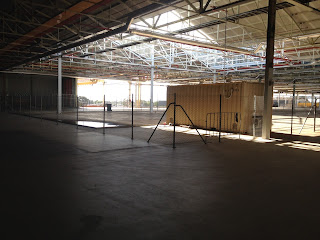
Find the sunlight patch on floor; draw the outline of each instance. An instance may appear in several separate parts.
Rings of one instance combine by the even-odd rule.
[[[273,138],[268,139],[264,139],[261,137],[255,137],[248,135],[237,134],[233,134],[222,132],[221,133],[221,137],[224,139],[240,140],[249,141],[260,143],[277,143],[274,145],[280,146],[284,146],[292,148],[307,150],[310,150],[320,152],[320,145],[319,143],[315,143],[298,141],[285,141],[281,139]],[[197,130],[186,127],[176,126],[176,132],[178,133],[182,133],[194,135],[198,135]],[[171,132],[173,131],[173,127],[169,125],[160,125],[159,124],[158,129],[164,131]],[[207,139],[214,137],[214,139],[217,139],[219,135],[219,131],[211,131],[210,133],[210,137],[207,137]],[[202,129],[198,129],[199,133],[203,136],[205,137],[208,133],[208,131]],[[153,129],[157,126],[144,126],[141,128],[146,128]]]

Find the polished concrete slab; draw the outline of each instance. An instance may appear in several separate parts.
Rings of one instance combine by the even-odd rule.
[[[293,148],[290,141],[275,140],[264,143],[224,138],[220,144],[216,141],[205,145],[201,141],[181,142],[175,150],[169,145],[156,142],[148,144],[144,138],[149,136],[150,129],[136,128],[137,139],[131,140],[127,129],[112,129],[104,135],[100,131],[64,124],[58,124],[48,121],[1,113],[0,118],[1,154],[1,216],[4,223],[1,227],[1,239],[196,239],[319,239],[320,199],[319,187],[320,177],[320,155],[318,151]],[[313,142],[316,146],[318,139],[314,138]]]

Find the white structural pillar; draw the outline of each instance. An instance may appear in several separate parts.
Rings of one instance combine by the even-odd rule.
[[[61,55],[59,55],[58,60],[58,87],[57,106],[58,104],[57,108],[58,114],[61,114],[62,110],[62,60]]]
[[[269,0],[268,13],[268,18],[267,39],[266,60],[265,73],[264,96],[264,106],[263,117],[262,134],[262,138],[269,139],[270,137],[272,122],[272,116],[273,94],[273,67],[274,49],[275,29],[276,7],[276,0]]]
[[[152,114],[153,110],[153,93],[154,77],[154,45],[152,45],[151,48],[151,66],[152,64],[151,69],[151,79],[150,96],[150,111]]]

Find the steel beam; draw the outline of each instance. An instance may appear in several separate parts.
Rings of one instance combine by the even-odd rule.
[[[268,19],[267,38],[266,61],[265,72],[264,95],[264,109],[263,114],[262,137],[265,139],[269,139],[270,137],[272,122],[272,116],[273,94],[273,68],[274,50],[275,30],[276,8],[276,0],[269,0],[268,13]]]

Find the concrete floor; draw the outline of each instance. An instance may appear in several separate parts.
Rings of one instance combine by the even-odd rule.
[[[312,150],[293,149],[288,141],[271,141],[263,144],[251,141],[224,139],[220,144],[216,141],[206,145],[199,141],[185,142],[178,144],[176,149],[158,142],[146,143],[151,129],[134,128],[140,137],[132,141],[126,134],[127,128],[112,129],[104,135],[99,132],[66,124],[57,125],[53,122],[2,113],[0,113],[1,153],[1,202],[0,206],[2,222],[1,229],[1,239],[178,239],[319,239],[320,231],[320,194],[319,190],[320,174],[320,153]],[[318,138],[310,138],[308,144],[315,145],[320,142]]]

